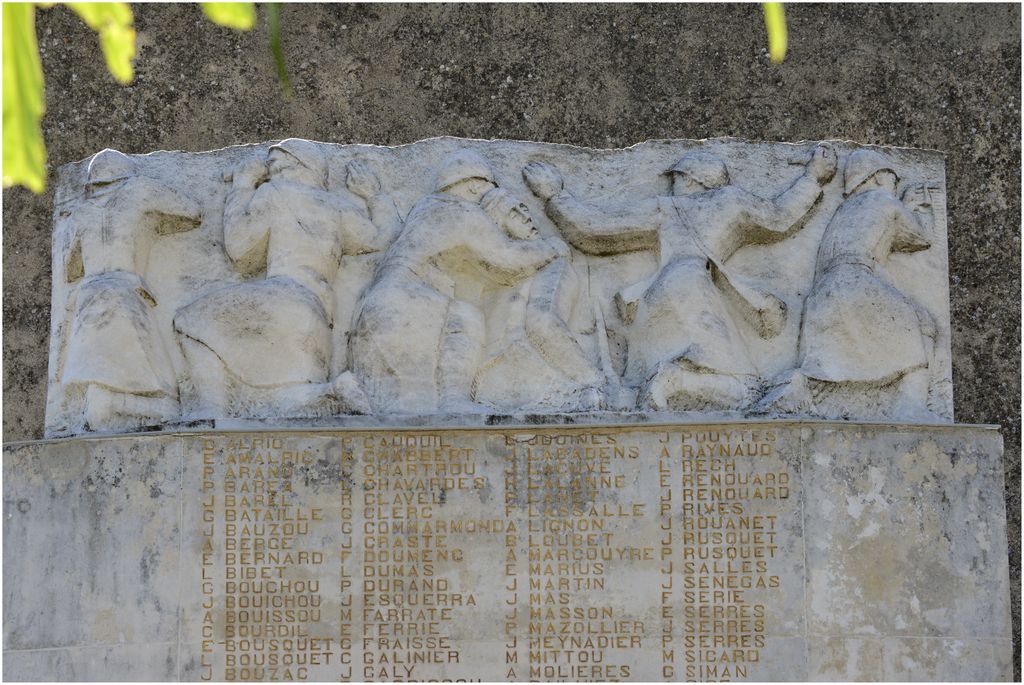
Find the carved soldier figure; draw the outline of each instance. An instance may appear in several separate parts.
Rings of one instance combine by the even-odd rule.
[[[688,410],[744,408],[758,382],[757,370],[739,329],[740,320],[763,337],[776,336],[784,324],[785,306],[778,298],[746,283],[726,269],[725,262],[742,246],[775,242],[797,231],[836,170],[836,155],[830,146],[818,145],[801,176],[775,198],[762,198],[730,183],[726,165],[715,155],[701,151],[687,152],[669,172],[672,178],[672,195],[635,201],[619,207],[596,207],[579,201],[564,189],[560,173],[549,165],[534,161],[523,170],[529,188],[545,202],[548,215],[572,245],[589,254],[608,255],[642,249],[658,249],[661,267],[653,277],[622,290],[615,298],[628,332],[627,382],[641,385],[640,408]]]
[[[151,245],[158,235],[193,229],[200,223],[200,208],[192,199],[154,179],[137,174],[132,158],[109,148],[95,155],[89,164],[85,199],[70,216],[69,243],[63,252],[67,282],[77,282],[68,299],[69,324],[63,328],[65,347],[57,374],[63,384],[69,428],[96,431],[129,431],[175,419],[179,413],[178,392],[171,360],[158,331],[155,314],[157,299],[144,279]]]
[[[882,408],[864,409],[864,398],[888,386],[897,392],[892,409],[905,416],[936,418],[927,408],[929,388],[929,365],[934,353],[937,326],[931,314],[887,282],[884,275],[889,255],[896,252],[910,253],[930,248],[931,201],[926,185],[909,187],[902,202],[895,196],[900,177],[889,162],[877,152],[861,149],[849,154],[844,174],[846,200],[838,209],[826,229],[820,245],[812,288],[805,302],[800,339],[798,369],[784,376],[781,383],[760,403],[766,410],[819,413],[840,418],[845,412],[863,417],[874,410],[884,417]],[[837,397],[845,386],[852,390],[847,397]]]
[[[587,299],[579,297],[583,285],[568,256],[562,256],[550,263],[510,292],[505,288],[498,306],[491,303],[492,318],[502,321],[494,331],[488,330],[488,356],[477,373],[473,394],[476,400],[505,411],[550,409],[573,410],[600,409],[605,398],[602,389],[607,379],[583,349],[569,322],[575,315],[582,318],[591,312],[575,312],[580,304],[588,304]],[[513,238],[535,238],[538,234],[528,207],[502,188],[496,188],[485,195],[481,206]],[[588,328],[594,324],[590,316]]]
[[[511,237],[485,212],[480,200],[497,185],[489,165],[477,153],[461,151],[448,156],[438,175],[434,193],[418,201],[406,218],[404,230],[388,250],[360,306],[350,345],[353,371],[366,390],[375,411],[399,413],[432,412],[438,410],[479,412],[487,409],[471,401],[472,385],[481,361],[486,334],[484,316],[477,305],[484,282],[504,286],[514,286],[569,249],[564,244],[528,239],[530,227],[524,224],[520,235]]]
[[[330,381],[332,285],[343,255],[378,251],[387,246],[400,224],[395,204],[381,190],[376,176],[363,164],[351,161],[347,170],[347,188],[367,203],[365,208],[327,190],[328,170],[326,158],[317,143],[291,138],[269,148],[266,159],[255,159],[242,164],[227,181],[231,182],[224,209],[224,245],[232,264],[244,274],[263,276],[209,292],[179,310],[173,323],[189,367],[182,391],[188,413],[194,418],[240,415],[311,416],[340,412],[359,412],[368,410],[365,397],[348,372]]]

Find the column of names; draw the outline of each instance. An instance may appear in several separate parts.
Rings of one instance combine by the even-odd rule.
[[[453,629],[464,609],[477,604],[471,587],[464,593],[447,570],[465,561],[464,550],[456,544],[452,533],[463,530],[463,521],[446,519],[440,511],[449,498],[478,486],[472,448],[454,446],[450,439],[436,434],[399,434],[366,438],[362,452],[363,517],[364,523],[362,582],[363,654],[363,678],[368,681],[409,681],[429,679],[462,661],[461,646],[451,639]]]
[[[794,636],[799,622],[774,619],[800,588],[780,573],[781,538],[799,524],[798,509],[789,503],[789,474],[770,431],[734,430],[512,432],[479,438],[470,431],[350,433],[322,439],[323,449],[299,438],[244,436],[203,442],[199,586],[202,615],[194,624],[199,638],[196,677],[206,680],[472,681],[500,679],[514,681],[740,680],[758,677],[771,636]]]
[[[761,660],[767,615],[765,592],[780,588],[780,579],[769,566],[778,554],[778,515],[756,513],[757,501],[788,498],[788,473],[762,469],[757,461],[772,458],[775,438],[771,432],[724,430],[681,433],[679,505],[682,511],[678,542],[682,588],[682,639],[686,681],[731,681],[750,677],[750,668]]]
[[[623,610],[606,601],[611,564],[653,560],[653,547],[630,544],[619,528],[625,523],[644,516],[644,504],[620,501],[611,504],[606,495],[623,491],[627,481],[622,467],[639,457],[638,446],[619,444],[615,435],[582,434],[554,436],[540,435],[520,447],[526,473],[526,521],[528,536],[529,621],[527,625],[529,680],[619,681],[630,679],[632,660],[618,658],[643,646],[644,622],[626,617]]]
[[[241,437],[228,441],[222,452],[222,489],[224,576],[224,620],[223,624],[224,680],[308,680],[311,667],[331,664],[335,638],[311,635],[310,626],[321,622],[323,600],[320,577],[325,555],[309,537],[310,523],[324,520],[323,508],[304,506],[294,498],[292,480],[296,467],[312,463],[312,451],[287,449],[282,438]]]

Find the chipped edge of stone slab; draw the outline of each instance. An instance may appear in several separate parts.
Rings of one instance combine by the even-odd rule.
[[[902,432],[937,430],[947,432],[965,429],[996,433],[1002,437],[1002,426],[997,424],[935,423],[898,423],[879,421],[840,421],[824,419],[769,419],[710,416],[705,418],[683,417],[669,413],[622,413],[609,414],[493,415],[455,415],[449,416],[427,415],[344,416],[325,419],[325,423],[313,424],[306,420],[292,424],[281,419],[262,421],[258,420],[228,419],[192,425],[129,433],[89,433],[66,437],[2,442],[4,449],[27,445],[58,444],[78,440],[134,439],[141,437],[171,437],[210,433],[258,433],[281,432],[291,434],[321,434],[337,432],[382,431],[420,431],[443,430],[448,431],[581,429],[607,427],[642,430],[663,428],[667,426],[693,427],[747,426],[795,427],[813,429],[890,429]]]
[[[868,144],[845,138],[830,138],[819,140],[803,139],[795,141],[786,141],[726,136],[702,138],[648,138],[623,147],[595,147],[547,141],[503,138],[480,138],[440,135],[392,145],[384,145],[369,143],[347,143],[306,139],[313,143],[338,147],[350,147],[368,149],[393,150],[409,147],[426,142],[454,140],[477,143],[537,144],[557,148],[604,153],[631,150],[647,144],[671,144],[685,142],[698,144],[721,143],[764,145],[785,145],[797,147],[819,142],[835,143],[863,149],[893,150],[915,152],[940,156],[944,161],[948,155],[945,151],[933,148],[906,146]],[[272,139],[260,142],[230,145],[210,150],[155,150],[145,153],[132,153],[128,156],[143,158],[151,156],[174,154],[201,155],[213,155],[227,151],[266,147],[278,143],[284,139]],[[91,156],[65,163],[56,169],[59,178],[65,171],[89,163]]]

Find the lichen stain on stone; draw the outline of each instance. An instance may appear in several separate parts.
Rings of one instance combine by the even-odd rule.
[[[838,637],[827,638],[817,657],[824,658],[811,678],[849,681],[850,680],[882,680],[883,660],[881,644],[874,640]]]
[[[147,587],[159,564],[160,558],[160,552],[156,548],[147,546],[143,551],[139,563],[142,582],[143,587]]]
[[[143,528],[142,533],[139,539],[139,543],[146,547],[153,546],[166,535],[167,531],[165,529],[164,522],[160,516],[151,516]]]
[[[913,451],[898,453],[895,463],[905,482],[912,483],[922,482],[927,478],[935,478],[940,475],[946,480],[950,478],[959,480],[976,475],[977,471],[977,465],[976,461],[959,458],[954,462],[948,451],[943,449],[933,440],[923,440]]]
[[[845,567],[853,584],[859,588],[863,601],[868,604],[878,606],[892,606],[900,603],[903,586],[893,580],[903,577],[910,562],[902,538],[890,533],[864,538],[849,548]]]
[[[113,609],[103,609],[95,612],[92,619],[91,628],[91,633],[94,640],[98,642],[107,643],[118,643],[123,641],[123,636],[120,629],[120,623],[117,618]]]
[[[29,483],[33,486],[42,486],[49,483],[70,481],[75,479],[83,474],[90,462],[90,456],[85,448],[79,445],[74,452],[61,450],[57,458],[51,457],[45,445],[28,445],[11,454],[5,454],[4,461],[9,464],[15,462],[27,462],[32,464],[31,468],[25,470],[29,478]],[[45,453],[47,458],[42,458]]]
[[[853,495],[846,495],[848,515],[856,519],[860,518],[865,509],[878,506],[884,509],[886,502],[882,492],[886,480],[885,475],[877,466],[868,466],[866,477],[862,477],[851,483]]]

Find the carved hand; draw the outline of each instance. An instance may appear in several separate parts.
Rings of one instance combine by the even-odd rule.
[[[364,162],[353,160],[348,164],[347,171],[346,185],[350,191],[367,201],[381,191],[381,185],[379,179],[369,166]]]
[[[832,179],[836,171],[838,164],[838,157],[836,152],[832,146],[826,143],[822,143],[816,147],[808,164],[808,169],[815,177],[818,183],[823,185]]]
[[[561,191],[563,187],[563,180],[559,171],[553,166],[543,162],[535,161],[526,165],[523,170],[524,180],[532,192],[540,198],[546,201]]]
[[[233,171],[225,175],[224,180],[229,182],[233,180],[237,186],[238,185],[253,187],[257,186],[259,182],[266,179],[268,175],[268,171],[264,160],[259,158],[250,158],[240,163]]]
[[[932,210],[932,203],[931,192],[925,183],[920,183],[908,187],[904,192],[902,198],[904,203],[913,211],[919,213],[930,213]]]
[[[785,326],[787,315],[787,306],[782,300],[775,296],[767,293],[765,305],[759,312],[760,326],[759,332],[762,338],[769,339],[775,337],[780,334]]]

